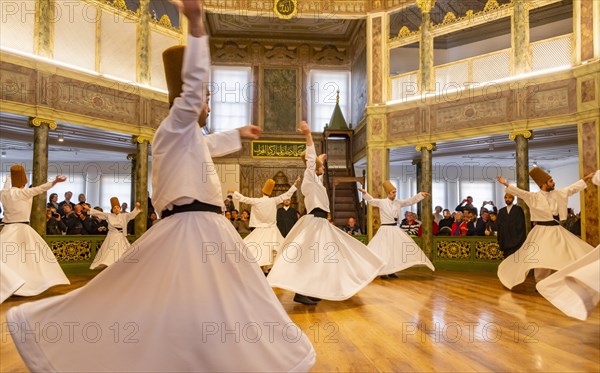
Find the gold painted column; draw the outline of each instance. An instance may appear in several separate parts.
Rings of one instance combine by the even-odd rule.
[[[599,117],[578,123],[579,153],[579,173],[581,177],[600,169],[600,128],[600,119]],[[581,203],[582,239],[594,247],[600,244],[600,220],[599,216],[600,208],[600,187],[596,186],[590,182],[585,190],[581,194]]]
[[[29,124],[34,127],[33,152],[33,163],[32,180],[29,182],[34,186],[38,186],[48,182],[48,136],[49,128],[55,129],[57,124],[53,121],[40,118],[30,118]],[[46,234],[46,209],[47,193],[43,193],[34,197],[31,211],[30,222],[32,228],[44,238]]]
[[[422,240],[421,249],[430,259],[432,258],[433,242],[433,214],[432,197],[425,197],[420,203],[421,207],[420,218],[422,222]],[[418,144],[415,149],[421,152],[421,182],[419,187],[418,185],[418,192],[423,192],[432,193],[432,152],[437,148],[435,143]]]
[[[148,205],[148,159],[149,141],[143,137],[135,136],[134,141],[137,145],[135,174],[136,172],[135,185],[136,192],[135,195],[135,201],[140,203],[142,212],[135,218],[135,236],[140,237],[147,229]],[[135,203],[131,208],[132,210],[135,206]]]
[[[573,0],[573,23],[574,45],[574,65],[580,65],[582,62],[600,58],[600,2],[596,0]]]
[[[368,14],[367,23],[367,106],[373,106],[382,104],[387,101],[387,85],[389,65],[389,56],[386,61],[388,54],[386,41],[388,32],[388,15],[385,13]]]
[[[517,131],[509,134],[509,139],[513,140],[516,144],[516,169],[517,187],[523,190],[529,191],[529,166],[528,143],[529,139],[532,139],[533,135],[531,131],[526,130],[524,131]],[[530,220],[530,211],[528,205],[518,200],[517,203],[523,210],[525,215],[525,224],[527,235],[529,232],[531,227]]]
[[[36,0],[35,11],[34,36],[34,41],[33,52],[41,56],[49,58],[53,58],[55,29],[54,25],[61,16],[56,14],[55,5],[56,7],[55,0]]]
[[[140,4],[139,9],[140,18],[137,27],[137,35],[136,42],[137,54],[136,77],[138,83],[149,85],[151,84],[150,59],[150,25],[149,27],[150,17],[149,9],[150,0],[140,0],[139,3]]]
[[[511,17],[511,39],[512,61],[512,74],[515,75],[531,71],[531,62],[529,18],[529,8],[527,2],[530,0],[513,0],[513,13]]]
[[[366,143],[367,169],[367,192],[375,198],[386,198],[383,188],[383,182],[389,178],[389,150],[385,147],[387,130],[387,119],[384,105],[377,107],[368,107],[366,119],[367,121],[367,139]],[[379,209],[368,205],[367,210],[367,234],[369,239],[373,237],[380,225]]]
[[[434,54],[434,42],[431,18],[430,12],[435,4],[435,0],[417,0],[416,3],[421,10],[422,17],[421,30],[421,38],[419,46],[420,50],[419,83],[420,92],[435,91]]]

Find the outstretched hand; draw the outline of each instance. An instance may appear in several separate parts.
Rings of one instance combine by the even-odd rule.
[[[365,193],[367,193],[365,189],[361,188],[357,188],[358,191],[364,194]]]
[[[310,127],[309,127],[307,122],[306,121],[302,121],[300,124],[300,126],[298,129],[298,131],[305,135],[310,134]]]
[[[596,172],[593,172],[583,177],[583,180],[587,182],[587,181],[591,180],[595,173]]]
[[[423,197],[427,197],[432,195],[431,194],[427,192],[422,192],[420,193]]]
[[[258,127],[253,125],[246,125],[248,126],[238,128],[241,137],[245,138],[254,139],[258,139],[263,130]]]
[[[202,17],[203,17],[203,9],[201,0],[170,0],[173,5],[188,19],[189,25],[189,32],[193,37],[198,37],[206,35],[206,33]]]
[[[501,176],[497,176],[497,178],[496,178],[498,182],[506,186],[507,188],[509,185],[506,179],[505,179]]]
[[[141,206],[140,202],[136,202],[135,208],[140,209],[141,207]]]
[[[227,192],[229,194],[234,194],[235,192],[235,190],[233,189],[228,189]]]
[[[295,181],[294,184],[297,188],[299,186],[301,181],[301,177],[299,176],[298,175]]]
[[[58,183],[63,182],[67,180],[67,177],[65,176],[58,176],[53,180],[52,184],[53,186],[57,184]]]

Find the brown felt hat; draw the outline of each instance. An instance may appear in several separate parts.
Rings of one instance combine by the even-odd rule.
[[[268,179],[265,183],[262,189],[262,193],[268,196],[270,196],[272,193],[275,185],[275,181],[272,179]]]
[[[553,177],[552,176],[539,167],[534,167],[528,172],[531,177],[540,188],[549,180]]]
[[[383,187],[386,193],[387,194],[388,194],[394,190],[396,190],[396,188],[392,183],[390,180],[386,180],[383,184]]]
[[[14,165],[10,167],[11,177],[11,185],[14,187],[23,188],[27,183],[27,177],[25,172],[25,168],[21,165]]]
[[[111,209],[116,206],[118,206],[120,207],[121,205],[118,198],[116,197],[111,197],[110,201],[111,205]]]
[[[168,96],[169,104],[172,104],[176,98],[180,96],[182,92],[183,83],[182,76],[183,60],[185,47],[180,45],[174,46],[167,49],[163,52],[163,60],[168,91]]]

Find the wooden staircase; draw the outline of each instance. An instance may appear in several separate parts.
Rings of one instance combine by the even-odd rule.
[[[358,182],[364,185],[364,177],[355,177],[354,172],[354,167],[346,169],[326,169],[326,181],[330,199],[330,207],[335,225],[341,228],[346,225],[349,217],[354,216],[356,219],[356,224],[363,230],[365,223],[365,218],[364,209],[361,209],[356,182]]]

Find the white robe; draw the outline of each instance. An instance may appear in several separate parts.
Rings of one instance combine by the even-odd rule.
[[[250,219],[249,226],[255,228],[253,231],[244,238],[246,248],[259,266],[271,265],[276,257],[280,254],[283,245],[284,239],[276,224],[277,205],[290,198],[297,189],[293,186],[283,194],[272,198],[265,196],[258,198],[252,198],[246,197],[237,192],[234,193],[233,198],[243,203],[252,205],[252,209]]]
[[[378,255],[385,262],[385,267],[380,271],[379,275],[388,275],[405,269],[414,266],[426,266],[434,272],[435,268],[429,259],[412,238],[396,225],[392,226],[383,224],[397,224],[400,214],[401,207],[409,206],[417,203],[425,198],[420,193],[410,198],[403,200],[396,200],[392,201],[388,198],[380,199],[376,199],[367,193],[363,195],[366,202],[371,205],[379,208],[381,224],[382,224],[376,234],[368,244],[368,248]]]
[[[175,214],[167,217],[137,240],[123,258],[99,274],[85,286],[68,294],[21,305],[8,311],[6,320],[20,326],[10,331],[18,349],[30,371],[77,372],[267,372],[308,371],[315,362],[315,353],[309,340],[289,318],[258,267],[242,255],[243,242],[229,221],[223,215],[205,211],[194,211]],[[200,199],[205,202],[221,205],[221,186],[212,164],[211,154],[223,154],[240,149],[239,131],[202,137],[197,121],[209,76],[208,69],[210,59],[208,37],[196,38],[190,36],[184,53],[183,96],[176,99],[170,113],[157,130],[153,144],[153,200],[158,211],[187,199]],[[54,325],[63,332],[60,338],[29,338],[24,332],[36,326]],[[73,335],[63,328],[69,325],[74,329]]]
[[[89,269],[95,269],[101,266],[108,267],[119,260],[131,246],[127,238],[127,223],[136,217],[141,212],[137,207],[129,213],[122,213],[116,214],[110,213],[106,213],[93,209],[89,210],[90,215],[99,217],[102,220],[107,220],[108,224],[108,233],[101,247],[98,251]]]
[[[535,269],[536,280],[540,281],[552,271],[559,270],[592,251],[593,247],[559,225],[553,226],[536,225],[530,232],[522,246],[514,253],[502,261],[498,268],[498,276],[503,285],[510,289],[526,280],[527,275],[531,269]],[[568,197],[586,188],[586,183],[581,180],[568,187],[548,192],[541,191],[537,192],[528,192],[513,186],[506,187],[506,192],[516,196],[529,206],[531,215],[531,221],[552,221],[554,214],[566,218],[566,209]]]
[[[370,283],[378,275],[384,264],[380,258],[363,244],[332,224],[326,219],[307,214],[296,223],[285,239],[282,253],[276,260],[267,278],[271,286],[280,288],[308,296],[337,301],[348,299]],[[315,171],[316,152],[314,146],[307,146],[306,156],[307,166],[301,190],[305,196],[305,204],[309,212],[317,207],[329,212],[329,204],[326,191]]]
[[[66,285],[70,284],[50,248],[41,236],[27,224],[30,218],[33,197],[49,190],[52,186],[51,182],[32,188],[8,188],[9,180],[7,180],[4,189],[0,191],[0,201],[4,208],[4,220],[6,224],[0,234],[0,267],[2,283],[1,287],[2,301],[12,294],[23,296],[33,296],[42,293],[50,287],[57,285]]]
[[[600,299],[600,244],[593,251],[561,269],[552,275],[537,283],[536,287],[539,293],[565,314],[571,317],[583,320],[587,319],[591,313],[598,304]],[[591,181],[596,185],[600,185],[600,171],[596,171]]]

